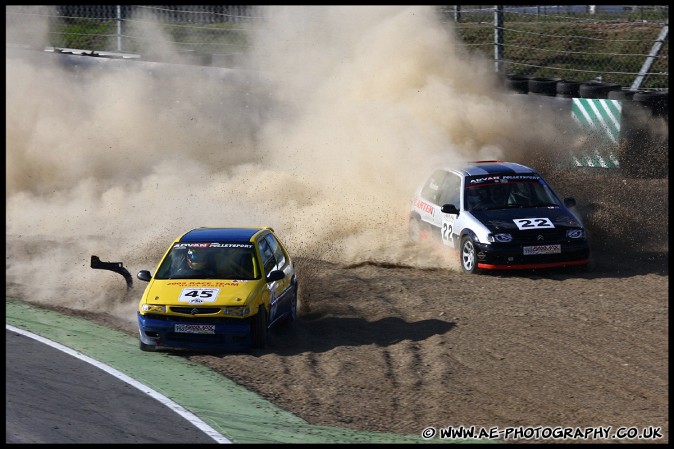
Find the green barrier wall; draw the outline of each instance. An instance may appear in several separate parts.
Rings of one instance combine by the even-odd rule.
[[[578,166],[613,168],[619,168],[619,162],[616,154],[620,139],[622,100],[573,98],[571,108],[572,118],[592,136],[594,149],[589,153],[574,155],[574,163]]]

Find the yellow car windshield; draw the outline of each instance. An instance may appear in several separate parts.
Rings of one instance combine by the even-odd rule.
[[[240,280],[251,280],[259,278],[259,271],[253,245],[249,243],[244,244],[232,243],[215,243],[207,242],[193,244],[177,243],[165,257],[155,275],[155,279],[217,279]]]

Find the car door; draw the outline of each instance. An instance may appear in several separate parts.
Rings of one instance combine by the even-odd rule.
[[[446,204],[451,204],[455,206],[457,210],[460,210],[461,184],[461,180],[460,176],[452,172],[448,172],[444,179],[440,192],[438,200],[440,208]],[[446,214],[439,210],[438,217],[442,243],[455,249],[458,238],[457,229],[455,229],[455,222],[459,214]]]
[[[290,311],[292,295],[291,286],[293,272],[293,268],[291,262],[284,252],[276,237],[272,234],[267,234],[264,238],[273,253],[276,264],[276,269],[285,272],[285,277],[277,281],[277,294],[273,301],[274,312],[274,319]]]
[[[442,188],[448,175],[447,170],[436,170],[429,178],[422,188],[419,197],[415,201],[415,209],[419,214],[422,221],[428,223],[431,227],[431,236],[435,241],[440,241],[442,237],[441,231],[442,229],[442,212],[440,212]]]
[[[277,265],[273,250],[269,244],[268,240],[264,237],[259,241],[259,246],[262,259],[262,264],[263,276],[268,276],[273,271],[277,269]],[[282,285],[280,285],[280,281],[267,282],[267,287],[270,293],[269,316],[269,323],[273,322],[278,314],[277,309],[277,298],[282,290],[281,291]]]

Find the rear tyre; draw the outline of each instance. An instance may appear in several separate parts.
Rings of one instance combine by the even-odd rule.
[[[410,218],[408,230],[409,240],[415,243],[418,243],[431,240],[434,236],[431,229],[430,225],[419,218],[413,218]]]
[[[264,349],[267,344],[267,315],[266,310],[263,305],[260,305],[258,312],[251,320],[251,333],[252,347],[258,349]]]
[[[289,322],[293,322],[296,321],[297,317],[298,305],[298,284],[295,284],[294,288],[293,299],[292,299],[290,308],[291,310],[289,317]]]
[[[419,219],[415,218],[410,218],[408,228],[408,232],[409,240],[415,243],[420,242],[421,238],[421,227]]]
[[[472,238],[468,236],[464,236],[461,240],[460,251],[460,261],[463,272],[470,274],[478,273],[477,265],[476,248],[474,242]]]

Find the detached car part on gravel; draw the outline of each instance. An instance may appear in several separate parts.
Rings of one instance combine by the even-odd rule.
[[[475,273],[484,270],[530,269],[579,266],[588,267],[590,262],[590,250],[585,228],[580,219],[571,209],[576,203],[573,198],[560,199],[539,173],[529,167],[515,163],[496,161],[478,161],[459,167],[445,167],[437,169],[418,189],[412,201],[409,222],[409,236],[414,241],[428,240],[442,244],[458,252],[462,269],[465,273]]]
[[[116,272],[120,274],[124,277],[127,284],[127,291],[132,289],[133,285],[133,280],[131,275],[125,267],[124,267],[122,262],[102,262],[98,256],[92,255],[91,260],[90,266],[94,269],[101,269],[108,270]]]
[[[178,237],[170,246],[161,260],[154,275],[143,269],[137,275],[138,279],[149,283],[140,301],[137,314],[139,327],[140,350],[147,351],[162,349],[183,349],[214,352],[246,351],[252,348],[265,348],[268,340],[268,329],[277,324],[294,321],[297,317],[298,285],[294,265],[284,246],[271,227],[211,228],[204,227],[192,230]]]

